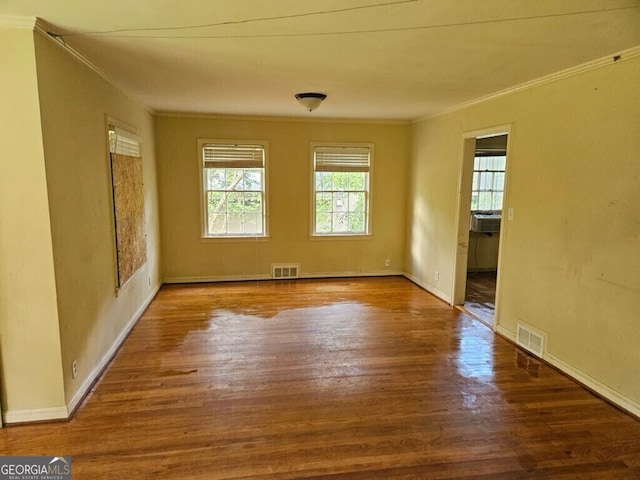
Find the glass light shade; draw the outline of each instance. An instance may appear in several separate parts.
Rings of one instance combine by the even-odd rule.
[[[317,108],[322,102],[326,97],[326,95],[321,93],[300,93],[295,95],[295,97],[302,106],[307,110],[311,112]]]

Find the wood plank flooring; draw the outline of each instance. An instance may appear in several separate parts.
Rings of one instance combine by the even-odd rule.
[[[242,283],[163,287],[104,375],[71,421],[10,427],[0,430],[0,455],[72,455],[74,479],[405,479],[640,479],[640,422],[606,403],[556,371],[526,355],[479,322],[450,307],[401,277],[384,278]]]
[[[493,325],[493,321],[495,309],[495,300],[497,271],[490,271],[488,272],[468,272],[467,276],[464,309],[477,317],[489,325]]]

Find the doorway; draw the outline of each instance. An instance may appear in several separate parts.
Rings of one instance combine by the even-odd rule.
[[[464,150],[460,181],[460,188],[457,249],[454,288],[454,304],[493,328],[497,323],[496,306],[496,294],[499,276],[500,241],[503,224],[503,210],[506,182],[507,151],[508,147],[509,129],[504,127],[493,131],[473,132],[464,136]]]

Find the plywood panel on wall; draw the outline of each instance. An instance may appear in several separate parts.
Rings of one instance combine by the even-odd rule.
[[[146,262],[146,245],[144,227],[144,204],[142,166],[142,158],[112,153],[111,158],[116,237],[118,280],[118,286],[122,287]]]

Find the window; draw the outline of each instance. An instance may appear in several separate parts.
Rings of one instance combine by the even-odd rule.
[[[199,141],[203,178],[203,236],[208,237],[266,236],[265,171],[266,144],[261,142],[244,143],[209,141]]]
[[[372,150],[372,145],[352,145],[346,146],[324,145],[313,145],[313,165],[314,169],[313,188],[313,235],[364,235],[369,233],[369,211],[370,177]]]
[[[471,201],[471,211],[501,211],[502,209],[505,175],[506,156],[502,155],[497,155],[493,156],[476,156],[474,160],[474,166]]]

